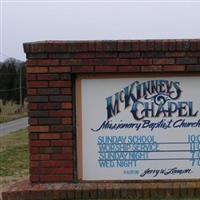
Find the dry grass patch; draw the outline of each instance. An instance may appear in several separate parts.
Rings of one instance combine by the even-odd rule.
[[[0,139],[0,188],[5,186],[5,185],[23,178],[28,177],[29,160],[28,157],[28,133],[27,129],[22,129],[22,130],[12,133],[9,134],[5,136],[1,136]]]
[[[2,123],[10,121],[21,118],[27,116],[27,105],[25,104],[24,108],[20,108],[20,105],[16,104],[13,102],[7,102],[4,106],[1,99],[0,101],[0,123]]]

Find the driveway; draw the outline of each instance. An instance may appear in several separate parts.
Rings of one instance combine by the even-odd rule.
[[[18,131],[20,129],[26,128],[28,125],[28,117],[24,117],[26,118],[23,118],[16,120],[5,123],[0,124],[0,136],[2,136],[8,134],[8,133]]]

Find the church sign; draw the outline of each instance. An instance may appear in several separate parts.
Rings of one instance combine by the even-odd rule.
[[[200,99],[199,90],[200,80],[198,76],[158,77],[114,77],[98,77],[94,78],[80,77],[77,81],[77,102],[79,109],[76,111],[82,114],[78,121],[78,155],[80,162],[78,163],[79,175],[79,179],[86,180],[140,180],[169,179],[200,179]]]

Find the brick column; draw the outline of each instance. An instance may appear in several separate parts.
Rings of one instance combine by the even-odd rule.
[[[93,41],[75,42],[51,41],[31,43],[24,44],[24,49],[27,55],[27,90],[29,106],[29,112],[30,154],[30,178],[31,182],[71,182],[76,179],[76,123],[74,94],[75,96],[74,83],[76,78],[75,74],[92,73],[116,73],[120,74],[124,73],[143,74],[159,74],[164,75],[170,73],[188,73],[193,72],[198,73],[200,70],[200,40],[151,40],[149,41]]]
[[[72,121],[72,81],[70,71],[71,71],[69,66],[60,66],[60,60],[51,58],[53,59],[31,59],[27,61],[27,84],[28,90],[27,90],[29,105],[29,114],[30,150],[30,180],[33,182],[54,182],[73,181],[73,150]]]

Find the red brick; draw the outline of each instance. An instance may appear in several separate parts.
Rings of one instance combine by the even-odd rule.
[[[65,154],[72,153],[73,152],[72,147],[63,147],[62,149],[62,153]]]
[[[89,52],[94,51],[95,51],[95,41],[88,41],[88,47],[87,45],[88,50],[86,51],[91,51]]]
[[[37,103],[37,106],[39,110],[50,110],[61,109],[61,103],[51,103],[47,102],[49,103]]]
[[[31,160],[49,160],[50,159],[50,155],[48,154],[31,154],[30,157]]]
[[[117,66],[96,66],[95,68],[95,72],[117,72]]]
[[[49,87],[71,87],[72,86],[71,81],[50,81],[49,83]]]
[[[45,118],[38,118],[38,124],[41,125],[55,125],[62,124],[61,121],[62,123],[62,119],[60,118],[53,118],[47,117]]]
[[[45,43],[44,47],[41,49],[43,53],[44,52],[49,52],[47,53],[52,52],[56,52],[58,53],[65,52],[70,50],[70,45],[62,42],[48,42],[50,43]]]
[[[35,146],[40,147],[41,146],[42,147],[51,145],[50,144],[50,142],[45,140],[46,141],[35,140],[37,141],[30,141],[30,146],[33,147],[37,147]]]
[[[72,72],[75,73],[83,73],[94,72],[94,67],[92,66],[73,66],[72,68]]]
[[[30,103],[37,102],[48,102],[48,96],[36,95],[38,96],[28,96],[28,100]]]
[[[169,41],[168,40],[164,40],[163,42],[162,40],[162,50],[164,51],[168,51],[169,49]]]
[[[73,179],[73,175],[72,174],[70,175],[41,175],[40,177],[40,181],[43,182],[56,182],[71,181]]]
[[[138,66],[118,66],[118,71],[121,72],[139,72],[140,71],[140,67]]]
[[[72,54],[72,56],[74,59],[77,58],[75,59],[80,58],[95,58],[95,53],[93,52],[79,52],[81,53],[76,53]]]
[[[44,88],[48,87],[48,82],[46,81],[29,81],[28,84],[28,88]]]
[[[198,59],[195,57],[185,57],[181,58],[176,58],[176,63],[179,64],[197,64],[198,63]]]
[[[194,72],[199,72],[200,70],[200,65],[187,65],[187,71]]]
[[[122,58],[129,58],[130,59],[135,58],[139,58],[140,56],[140,52],[121,52],[123,53],[119,53],[119,57]]]
[[[167,66],[163,66],[163,71],[167,72],[171,71],[175,71],[173,72],[178,71],[185,71],[185,66],[183,65],[165,65]]]
[[[152,59],[131,59],[131,64],[134,65],[151,65],[152,63]]]
[[[61,88],[61,94],[65,94],[68,95],[72,94],[72,92],[71,88]]]
[[[186,52],[177,52],[173,51],[175,52],[167,52],[165,53],[166,57],[184,57],[186,54]]]
[[[28,113],[29,117],[48,117],[49,113],[48,115],[48,111],[44,110],[44,111],[39,110],[35,110],[33,111],[29,111]]]
[[[78,65],[83,65],[84,63],[83,64],[83,59],[67,59],[65,60],[61,60],[61,65],[69,66]]]
[[[67,132],[72,131],[72,125],[52,125],[50,130],[52,131],[50,132]]]
[[[41,168],[32,168],[30,169],[31,173],[39,175],[50,175],[59,174],[59,175],[63,174],[67,175],[65,174],[71,174],[73,173],[73,169],[71,168],[62,167],[56,168],[43,168],[39,167]]]
[[[70,95],[53,95],[49,96],[49,101],[52,102],[71,102],[72,100],[72,96]]]
[[[179,47],[179,50],[192,50],[192,48],[191,41],[185,41],[183,40],[179,42],[181,42],[181,43]]]
[[[36,110],[37,108],[37,103],[29,103],[28,105],[28,109],[31,110]]]
[[[191,51],[197,51],[198,49],[198,40],[193,40],[195,41],[190,41],[190,47]]]
[[[40,161],[40,166],[43,167],[68,167],[66,168],[70,167],[68,168],[72,167],[72,161],[64,160],[66,161],[54,161],[48,160],[50,161]]]
[[[27,73],[47,73],[48,71],[48,67],[27,67]]]
[[[37,74],[37,79],[40,80],[44,80],[42,81],[47,80],[59,80],[60,79],[59,74]]]
[[[39,180],[39,176],[37,175],[30,175],[30,181],[33,182],[38,182]]]
[[[60,93],[60,92],[59,88],[41,88],[37,90],[38,95],[59,95]]]
[[[30,118],[29,120],[29,124],[32,125],[37,125],[38,124],[38,120],[35,118]]]
[[[33,133],[29,132],[29,139],[32,140],[38,140],[39,136],[38,138],[38,133]]]
[[[62,167],[60,168],[55,168],[52,170],[52,174],[73,174],[73,168],[66,168]]]
[[[117,52],[95,52],[96,59],[97,58],[116,58],[117,56]]]
[[[132,50],[132,43],[129,41],[125,41],[121,40],[123,41],[118,41],[117,46],[118,51],[123,51],[127,52]]]
[[[60,103],[65,102],[71,102],[72,100],[72,95],[62,95],[64,94],[60,95],[54,95],[56,94],[49,96],[49,101],[52,102],[62,102]],[[55,89],[57,89],[56,87]]]
[[[154,41],[141,41],[140,44],[140,51],[150,51],[154,50]]]
[[[179,50],[177,51],[182,50],[183,50],[182,47],[182,45],[183,41],[181,40],[176,40],[176,50]]]
[[[46,66],[59,65],[59,60],[55,60],[51,59],[47,60],[49,59],[46,59],[42,60],[44,59],[38,60],[40,59],[36,60],[31,60],[31,59],[27,61],[27,65],[30,66]]]
[[[36,80],[37,77],[36,74],[26,74],[26,77],[27,81],[31,81]]]
[[[143,198],[145,198],[146,199],[150,197],[150,192],[149,183],[144,183],[142,184]]]
[[[29,149],[30,153],[31,154],[38,154],[39,152],[39,148],[35,147],[30,147],[30,151]]]
[[[139,43],[139,50],[142,51],[147,51],[148,50],[147,47],[147,41],[145,40],[141,41]]]
[[[81,41],[79,42],[71,43],[71,48],[72,52],[86,52],[84,51],[88,52],[88,42],[86,41]]]
[[[39,152],[43,154],[44,153],[50,154],[57,153],[63,153],[63,151],[62,147],[40,147],[39,150]]]
[[[68,146],[72,146],[73,143],[72,140],[52,140],[51,142],[51,146],[60,146],[64,147]]]
[[[98,51],[117,51],[117,42],[115,41],[110,42],[106,41],[97,41],[95,46],[95,50]]]
[[[162,40],[155,40],[154,45],[155,51],[161,51],[162,49]]]
[[[158,72],[162,71],[162,66],[142,66],[141,69],[142,72]]]
[[[200,57],[200,52],[198,51],[194,51],[196,52],[188,52],[186,53],[187,57]]]
[[[169,41],[168,44],[169,51],[175,51],[176,47],[176,46],[175,42],[171,41],[173,42]]]
[[[117,59],[113,59],[113,61],[117,61],[112,64],[114,65],[130,65],[130,59],[123,59],[119,58]]]
[[[137,41],[133,41],[132,44],[132,50],[134,51],[138,51],[140,46],[139,42],[140,44],[139,40]]]
[[[71,154],[52,154],[51,157],[52,160],[72,160],[73,159],[73,155]]]
[[[94,62],[90,62],[89,66],[90,65],[103,66],[111,66],[124,65],[128,65],[130,64],[130,60],[128,59],[114,58],[110,59],[112,58],[98,58],[100,59],[96,59]]]
[[[68,124],[68,125],[72,124],[72,118],[68,117],[69,118],[63,118],[62,121],[63,124]]]
[[[27,91],[27,95],[36,95],[37,94],[37,90],[35,89],[28,89]]]
[[[35,167],[39,167],[39,161],[30,161],[30,168]]]
[[[72,103],[62,103],[62,108],[65,109],[72,109]]]
[[[175,62],[175,60],[171,58],[161,58],[159,59],[153,59],[153,64],[157,65],[166,64],[174,64]]]
[[[38,118],[38,124],[43,125],[51,125],[62,124],[61,121],[62,123],[62,119],[58,118],[52,118],[48,117],[46,118]]]
[[[72,133],[68,132],[69,133],[63,133],[62,135],[62,139],[64,139],[71,140],[72,138]]]
[[[60,139],[60,134],[58,133],[49,133],[47,134],[46,132],[45,134],[41,134],[39,135],[39,139],[44,140],[42,139],[51,140],[56,139]]]
[[[58,110],[54,111],[50,111],[50,115],[49,113],[50,117],[68,117],[72,116],[72,111],[70,110]]]
[[[58,118],[52,117],[54,118],[50,117],[44,117],[46,118],[41,117],[43,118],[38,118],[38,124],[43,125],[52,125],[61,124],[61,122],[62,120]]]
[[[154,40],[150,40],[148,41],[147,42],[147,47],[148,51],[153,51],[155,49]]]
[[[59,67],[61,66],[57,67],[59,66],[53,66],[55,67],[51,67],[49,68],[49,72],[58,73],[71,72],[71,67],[67,66],[65,66]]]
[[[47,126],[30,126],[29,129],[30,132],[49,132],[49,127]]]

